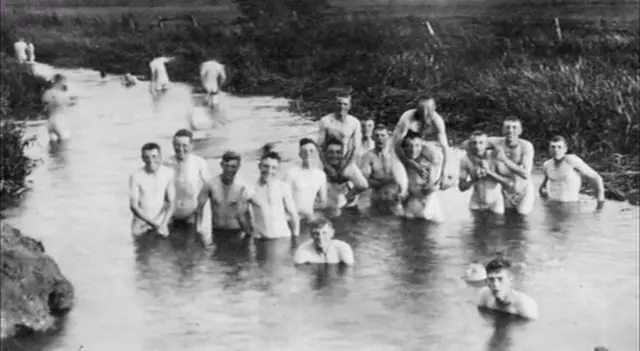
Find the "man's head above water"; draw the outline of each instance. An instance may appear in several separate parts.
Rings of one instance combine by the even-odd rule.
[[[389,132],[388,128],[384,125],[383,124],[380,124],[376,125],[373,131],[373,140],[375,144],[375,148],[378,150],[382,150],[387,144],[389,137]]]
[[[522,123],[520,119],[514,116],[511,116],[506,118],[503,122],[502,127],[502,133],[505,138],[510,141],[514,141],[518,139],[522,133]]]
[[[423,142],[419,134],[413,131],[409,131],[403,140],[403,144],[402,144],[404,151],[405,155],[410,159],[415,159],[419,157],[422,151],[423,146]]]
[[[310,163],[315,156],[317,152],[317,146],[316,142],[309,138],[302,138],[299,142],[299,156],[304,163],[306,164]]]
[[[482,157],[484,156],[488,146],[488,138],[487,134],[483,131],[476,130],[472,133],[469,139],[469,145],[471,153],[476,156]]]
[[[326,247],[331,241],[334,235],[334,228],[331,222],[327,219],[322,217],[316,219],[310,223],[310,234],[315,246],[317,250],[324,251]]]
[[[223,181],[232,181],[237,173],[241,165],[241,155],[236,152],[232,151],[226,151],[223,155],[220,164],[222,171],[222,177]]]
[[[258,166],[260,173],[260,179],[264,182],[275,177],[279,168],[281,161],[281,157],[278,153],[273,151],[269,151],[262,156]]]
[[[549,152],[551,157],[556,161],[562,160],[568,151],[568,144],[565,138],[559,135],[556,135],[550,139],[549,146]]]
[[[336,93],[335,98],[335,106],[336,114],[343,117],[347,115],[350,110],[352,106],[352,99],[350,93],[347,91],[341,91]]]
[[[176,158],[179,160],[181,160],[191,152],[192,148],[193,136],[192,132],[186,129],[180,129],[174,134],[172,142]]]
[[[488,262],[485,267],[486,273],[486,279],[487,285],[495,298],[499,300],[504,300],[507,295],[512,291],[512,275],[511,268],[512,266],[510,261],[502,257],[497,257]]]
[[[430,117],[435,110],[436,106],[435,105],[435,100],[431,97],[424,95],[417,100],[416,109],[416,113],[417,117],[422,118]]]
[[[161,149],[159,145],[155,143],[151,142],[149,143],[145,143],[141,148],[141,158],[145,165],[145,170],[148,172],[155,172],[160,165],[162,160]]]
[[[329,165],[336,166],[340,165],[343,159],[344,151],[344,146],[343,142],[337,139],[331,138],[333,139],[328,140],[326,145],[326,159]]]

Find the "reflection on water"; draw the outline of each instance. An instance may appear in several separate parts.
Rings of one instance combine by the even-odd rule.
[[[637,350],[638,308],[618,308],[638,305],[638,210],[619,203],[608,203],[602,212],[596,213],[593,199],[571,207],[537,201],[532,215],[498,217],[487,214],[471,214],[467,209],[469,195],[450,188],[440,196],[448,221],[438,224],[375,215],[366,208],[346,211],[335,221],[336,237],[353,245],[357,264],[352,268],[325,265],[294,267],[292,258],[294,247],[289,239],[212,246],[206,244],[188,228],[174,228],[168,238],[148,234],[134,239],[129,234],[130,215],[127,198],[127,176],[141,166],[138,147],[147,141],[159,142],[167,158],[172,152],[171,137],[176,130],[189,126],[185,117],[193,106],[189,88],[176,83],[162,98],[155,113],[146,83],[125,90],[116,79],[103,83],[94,71],[69,71],[71,81],[89,94],[77,106],[71,122],[73,139],[65,145],[39,146],[30,151],[44,162],[33,174],[34,188],[21,206],[7,213],[10,223],[41,240],[77,289],[76,307],[55,332],[3,345],[6,350],[283,350],[425,350],[590,350],[595,345],[607,345],[612,350]],[[315,134],[315,125],[282,111],[286,101],[259,97],[239,98],[222,95],[220,114],[227,122],[209,131],[196,131],[196,153],[206,158],[214,174],[220,172],[219,157],[229,148],[244,155],[240,176],[251,183],[257,181],[257,149],[272,141],[285,160],[283,173],[297,157],[297,140]],[[506,317],[479,313],[474,303],[480,286],[468,285],[460,278],[471,261],[485,262],[499,252],[516,262],[516,287],[535,297],[541,308],[541,320],[524,324]],[[46,125],[37,125],[30,130],[46,141]],[[305,231],[298,244],[309,237]]]

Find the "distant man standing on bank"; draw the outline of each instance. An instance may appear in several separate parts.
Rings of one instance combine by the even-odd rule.
[[[550,200],[560,202],[577,202],[579,199],[579,194],[581,187],[581,175],[585,176],[594,184],[596,189],[597,209],[601,209],[604,205],[605,197],[605,190],[602,177],[592,168],[583,161],[579,156],[572,154],[567,154],[568,147],[566,139],[561,136],[555,136],[550,140],[549,147],[551,158],[545,161],[542,166],[544,174],[544,178],[539,190],[541,196]]]
[[[304,138],[299,141],[299,155],[301,162],[300,166],[294,166],[287,171],[286,181],[290,187],[295,204],[301,219],[308,220],[312,220],[315,216],[314,211],[316,207],[323,209],[327,203],[327,178],[322,169],[314,167],[313,160],[317,155],[317,145],[311,138]]]
[[[152,231],[164,236],[169,235],[168,224],[174,211],[175,201],[174,174],[173,170],[161,164],[162,158],[160,146],[155,143],[145,143],[141,149],[141,157],[145,166],[131,175],[129,179],[129,192],[130,208],[134,216],[131,224],[132,234],[137,236]]]

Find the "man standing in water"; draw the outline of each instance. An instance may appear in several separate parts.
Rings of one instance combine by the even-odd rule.
[[[163,236],[168,236],[168,223],[172,216],[175,204],[174,174],[171,169],[161,164],[162,156],[160,147],[155,143],[145,143],[141,149],[141,156],[145,166],[131,175],[129,181],[129,189],[130,208],[134,216],[131,225],[132,233],[137,236],[150,231],[154,231]]]
[[[503,258],[495,258],[485,266],[487,286],[481,289],[478,303],[478,307],[502,312],[520,316],[524,318],[534,320],[538,318],[539,311],[537,303],[529,296],[512,288],[512,283],[513,277],[511,271],[511,263],[507,260]]]
[[[51,142],[58,142],[66,140],[70,137],[70,132],[68,127],[67,114],[68,107],[75,105],[77,97],[70,94],[67,82],[67,78],[59,74],[55,74],[52,80],[52,86],[44,92],[42,99],[46,107],[46,112],[48,116],[48,131]]]
[[[386,126],[379,124],[373,129],[373,140],[375,144],[374,149],[365,153],[362,159],[362,173],[366,177],[371,188],[371,205],[379,212],[385,214],[400,214],[401,210],[401,206],[399,196],[399,188],[396,182],[391,169],[391,151],[388,146],[389,136],[389,132]]]
[[[281,161],[281,156],[277,153],[272,151],[264,154],[259,163],[260,176],[254,191],[253,195],[249,200],[249,204],[252,211],[254,220],[252,224],[251,233],[254,238],[265,239],[272,239],[290,237],[298,237],[300,230],[299,215],[288,185],[284,182],[276,178]],[[287,214],[289,214],[291,229],[287,222]]]
[[[23,63],[28,62],[29,55],[28,54],[28,45],[24,38],[19,38],[19,40],[18,41],[14,43],[14,50],[16,59],[19,63]]]
[[[204,192],[210,201],[213,238],[213,242],[217,244],[226,241],[238,241],[246,234],[250,232],[251,214],[248,208],[248,200],[254,195],[248,184],[236,178],[241,165],[241,156],[237,153],[232,151],[228,151],[223,154],[221,163],[222,173],[214,178]],[[200,201],[198,205],[203,207],[206,201]],[[200,207],[198,211],[204,210]]]
[[[153,97],[156,97],[165,92],[169,89],[170,81],[166,68],[166,64],[174,60],[174,57],[165,57],[164,56],[155,58],[149,63],[150,73],[150,92]]]
[[[211,176],[207,163],[202,157],[192,154],[192,148],[193,136],[191,132],[185,129],[180,129],[174,134],[173,141],[173,146],[175,155],[168,160],[167,165],[174,170],[175,174],[176,203],[172,222],[182,222],[190,225],[195,224],[197,232],[201,230],[204,206],[208,198],[204,194],[206,191],[205,185],[209,183]]]
[[[555,136],[550,140],[549,150],[552,157],[543,163],[544,179],[539,189],[540,195],[553,201],[564,202],[577,202],[579,198],[579,192],[581,188],[581,173],[595,184],[597,193],[597,209],[601,209],[604,205],[605,198],[605,191],[602,177],[592,168],[583,161],[579,156],[572,154],[567,154],[568,145],[565,139],[561,136]]]
[[[322,218],[313,221],[310,226],[311,240],[304,243],[296,250],[294,257],[294,264],[336,264],[343,263],[347,265],[354,265],[354,259],[353,251],[350,245],[345,242],[333,238],[335,231],[330,221]]]
[[[33,43],[29,41],[27,44],[27,62],[32,64],[35,63],[35,47]]]
[[[351,107],[351,96],[346,93],[341,93],[336,95],[336,111],[321,118],[319,122],[319,127],[318,144],[320,148],[320,159],[322,160],[325,172],[330,182],[332,179],[345,178],[351,182],[352,188],[347,197],[347,203],[353,203],[357,199],[357,195],[365,191],[368,187],[366,179],[362,174],[356,163],[357,159],[358,150],[362,144],[362,128],[359,120],[348,113]],[[339,163],[331,163],[327,162],[327,156],[329,146],[328,141],[333,139],[339,141],[342,146],[342,155]]]
[[[325,208],[327,201],[327,179],[325,173],[320,169],[313,167],[312,162],[313,158],[317,155],[317,145],[311,138],[302,138],[299,143],[299,156],[301,160],[301,165],[292,167],[287,174],[286,181],[290,187],[293,198],[300,217],[305,220],[311,220],[315,217],[314,208],[317,199],[319,200],[318,205],[319,208]]]
[[[327,208],[331,209],[337,215],[340,213],[340,209],[350,203],[355,202],[357,196],[368,188],[368,183],[359,169],[357,169],[358,175],[354,176],[352,172],[354,168],[349,168],[342,174],[339,173],[332,176],[330,171],[326,171],[326,166],[335,169],[340,168],[341,164],[344,159],[344,145],[339,139],[331,139],[326,142],[325,172],[328,184],[328,199]],[[365,188],[351,186],[351,179],[356,177],[362,177],[366,186]]]
[[[424,144],[419,134],[410,131],[406,136],[403,144],[405,157],[418,165],[423,169],[420,173],[412,168],[407,168],[407,173],[409,182],[408,197],[405,204],[404,213],[407,218],[420,218],[437,222],[441,222],[445,219],[438,200],[436,187],[443,163],[441,153],[437,152],[438,151],[425,154]],[[427,177],[421,176],[426,173]]]
[[[375,148],[375,142],[373,138],[374,129],[375,127],[375,123],[373,119],[369,117],[361,121],[362,129],[362,134],[361,153],[363,154]]]
[[[209,60],[201,64],[200,69],[200,74],[201,82],[205,91],[206,97],[206,104],[212,108],[217,106],[220,89],[226,80],[226,76],[225,67],[217,61],[213,60]]]
[[[463,192],[473,187],[469,208],[472,210],[488,210],[497,214],[504,214],[504,200],[501,193],[501,186],[508,189],[513,189],[513,181],[498,174],[496,169],[498,161],[495,157],[487,148],[488,144],[487,139],[487,135],[481,131],[476,131],[471,135],[469,149],[460,161],[459,190]]]

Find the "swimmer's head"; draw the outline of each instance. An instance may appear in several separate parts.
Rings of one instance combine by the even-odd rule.
[[[469,140],[469,147],[472,153],[477,156],[483,156],[487,148],[488,143],[487,138],[487,133],[478,130],[473,132]]]
[[[383,124],[380,124],[376,125],[373,131],[373,140],[375,144],[376,149],[379,150],[383,149],[387,144],[389,137],[389,132],[388,128],[384,125]]]
[[[159,145],[155,143],[152,142],[144,144],[141,148],[141,158],[145,165],[145,169],[150,172],[156,171],[160,165],[162,160],[161,150]]]
[[[271,151],[264,154],[259,162],[258,166],[260,173],[260,177],[262,181],[265,181],[272,178],[276,176],[281,162],[281,156],[276,152]]]
[[[517,140],[522,133],[522,123],[520,119],[514,116],[511,116],[506,118],[503,122],[502,129],[503,136],[509,140]]]
[[[106,72],[104,70],[100,70],[99,73],[101,78],[105,78],[106,76]]]
[[[313,241],[316,248],[321,250],[325,248],[328,243],[330,242],[334,235],[334,228],[331,222],[325,218],[317,218],[310,223],[310,236]]]
[[[486,275],[486,282],[491,292],[496,298],[501,299],[505,297],[512,289],[512,283],[511,262],[501,256],[493,259],[485,265]]]
[[[64,75],[57,73],[52,77],[51,82],[52,84],[58,86],[64,85],[67,83],[67,79]]]
[[[306,162],[310,162],[317,153],[317,144],[312,139],[308,138],[302,138],[299,142],[299,155],[302,161]]]
[[[419,157],[422,151],[424,143],[419,134],[413,131],[409,131],[403,140],[403,149],[406,156],[410,159],[415,159]]]
[[[338,92],[335,97],[336,111],[337,114],[344,115],[348,114],[348,113],[351,108],[352,104],[352,100],[351,96],[349,92],[344,91],[342,92]]]
[[[339,165],[342,161],[344,153],[344,146],[343,142],[337,139],[331,139],[327,142],[326,153],[326,158],[328,163],[333,166]]]
[[[416,107],[416,112],[419,117],[423,118],[430,117],[435,110],[436,106],[435,105],[435,100],[432,98],[428,96],[422,96],[418,98],[418,99]]]
[[[549,144],[549,153],[553,159],[558,161],[562,159],[566,154],[568,149],[568,145],[566,139],[561,136],[557,135],[552,137]]]
[[[233,180],[239,169],[241,164],[241,155],[233,151],[226,151],[223,155],[220,163],[222,171],[222,176],[223,180]]]
[[[191,152],[192,148],[193,135],[192,132],[186,129],[180,129],[174,134],[172,144],[174,149],[175,155],[178,160],[182,160],[187,155]]]
[[[366,137],[372,137],[375,125],[375,121],[371,118],[369,117],[361,121],[362,131],[362,135]]]

